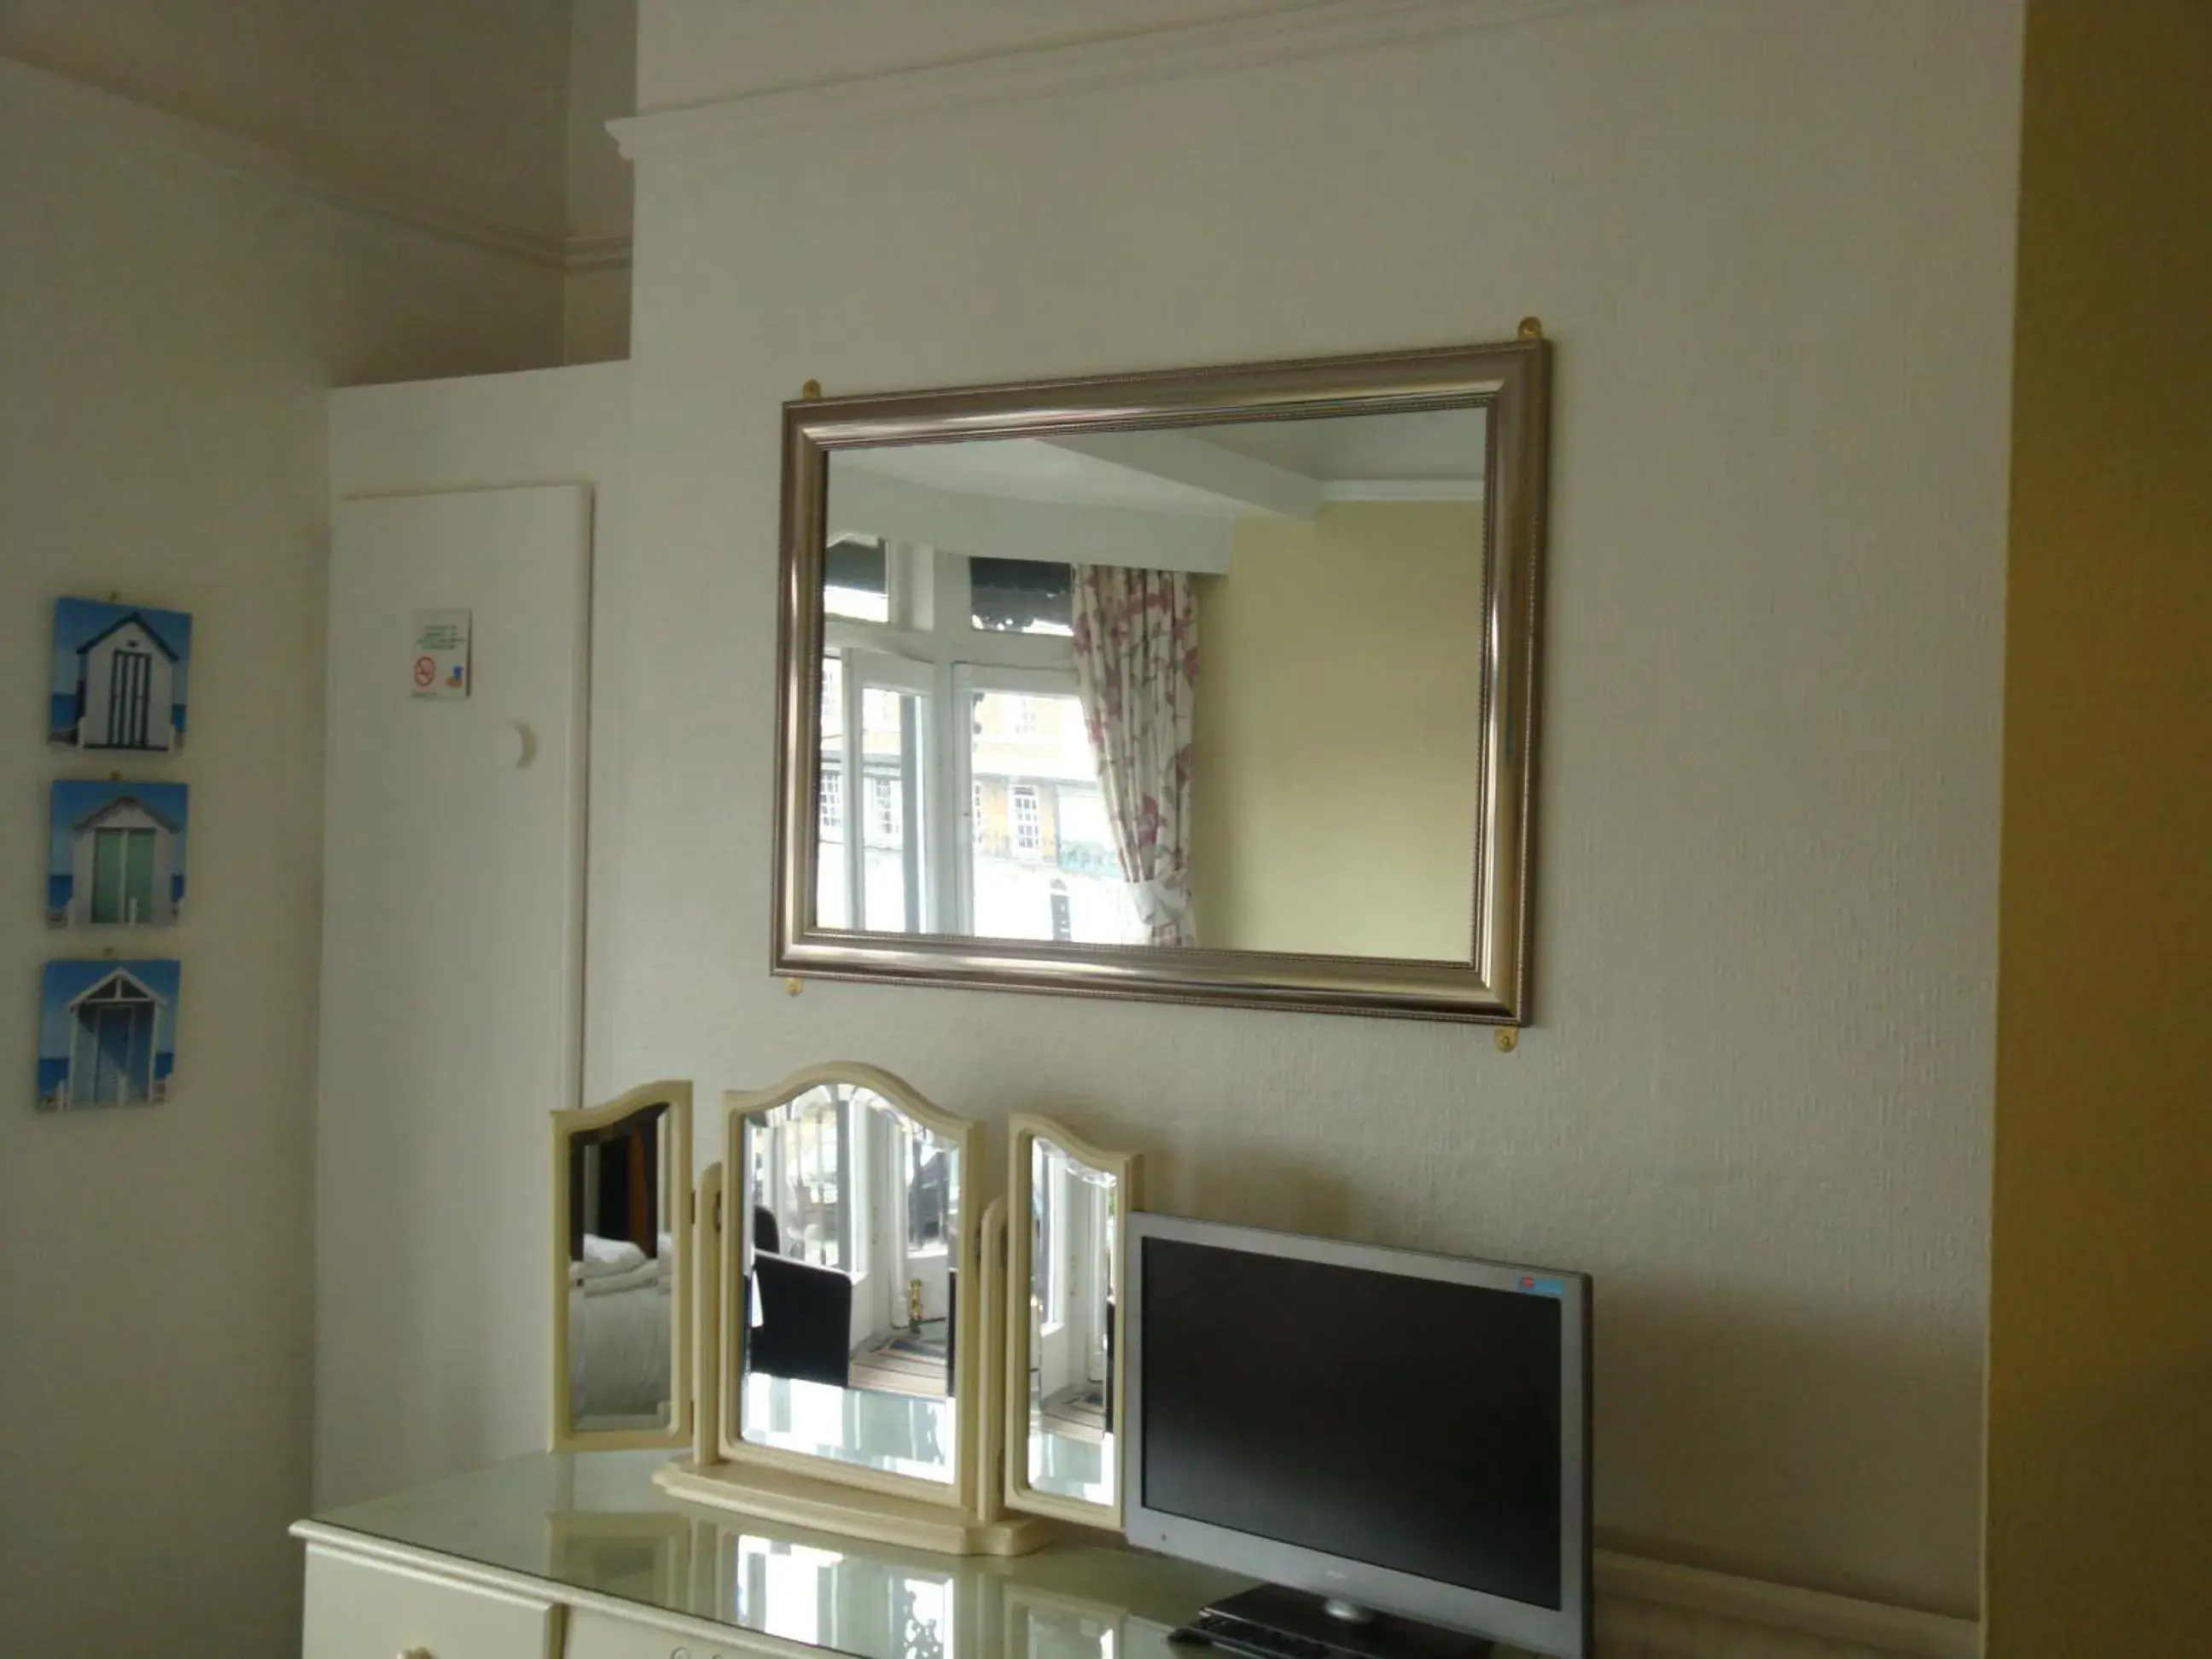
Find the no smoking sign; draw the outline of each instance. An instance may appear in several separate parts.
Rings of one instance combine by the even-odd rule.
[[[426,610],[415,612],[414,648],[410,670],[411,696],[419,701],[465,700],[470,693],[470,648],[471,613],[466,610]]]

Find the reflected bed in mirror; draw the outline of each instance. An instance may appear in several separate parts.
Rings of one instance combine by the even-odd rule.
[[[1532,714],[1534,586],[1544,486],[1546,347],[1537,339],[1465,350],[788,405],[776,970],[1516,1023],[1525,1018],[1524,878]]]
[[[689,1084],[666,1082],[647,1085],[597,1109],[554,1115],[554,1449],[677,1446],[689,1432],[689,1285],[684,1265],[690,1233],[690,1094]]]
[[[832,1462],[858,1473],[951,1489],[961,1480],[960,1444],[972,1357],[963,1351],[973,1318],[963,1319],[963,1264],[972,1257],[963,1198],[970,1128],[904,1095],[893,1079],[864,1080],[858,1067],[797,1080],[769,1096],[732,1100],[729,1127],[739,1173],[724,1247],[737,1258],[724,1279],[726,1375],[735,1380],[733,1455],[742,1449]]]
[[[1050,1120],[1018,1115],[1008,1121],[1013,1194],[1010,1214],[1007,1367],[1006,1500],[1012,1507],[1118,1531],[1121,1514],[1118,1407],[1121,1394],[1122,1240],[1127,1216],[1139,1201],[1139,1157],[1094,1146]]]

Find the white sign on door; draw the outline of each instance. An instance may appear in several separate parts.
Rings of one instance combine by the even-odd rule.
[[[416,700],[465,700],[470,692],[470,651],[471,612],[466,609],[418,610],[415,614],[414,647],[410,659],[410,690]]]

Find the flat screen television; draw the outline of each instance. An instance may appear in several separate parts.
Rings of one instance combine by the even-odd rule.
[[[1589,1526],[1591,1281],[1584,1275],[1139,1213],[1129,1218],[1125,1531],[1131,1543],[1268,1581],[1272,1589],[1212,1608],[1217,1631],[1249,1623],[1297,1633],[1279,1651],[1310,1652],[1312,1639],[1353,1654],[1454,1650],[1386,1632],[1407,1620],[1575,1659],[1594,1653]]]

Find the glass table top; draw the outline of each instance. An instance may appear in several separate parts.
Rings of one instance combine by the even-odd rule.
[[[1248,1586],[1250,1580],[1101,1542],[1058,1544],[1022,1558],[951,1557],[789,1528],[678,1502],[652,1484],[651,1474],[670,1454],[659,1451],[534,1454],[313,1517],[319,1525],[865,1659],[1168,1659],[1167,1633],[1210,1601]]]

